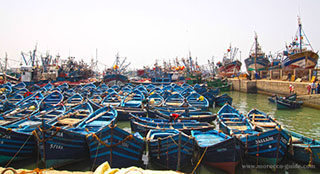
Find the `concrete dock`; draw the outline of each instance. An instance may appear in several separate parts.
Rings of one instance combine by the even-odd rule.
[[[313,108],[320,109],[320,94],[308,94],[307,87],[310,83],[311,82],[293,82],[289,81],[273,80],[266,80],[262,79],[256,80],[252,80],[233,78],[231,78],[227,80],[232,83],[232,89],[236,91],[239,91],[249,93],[256,93],[270,95],[270,96],[274,94],[280,95],[285,96],[283,95],[288,95],[290,94],[289,90],[289,86],[290,84],[294,86],[294,90],[297,94],[297,99],[303,101],[304,101],[304,106],[312,107]]]

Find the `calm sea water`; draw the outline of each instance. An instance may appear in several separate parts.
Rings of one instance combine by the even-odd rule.
[[[320,140],[320,110],[304,107],[300,109],[292,110],[277,110],[275,104],[269,103],[267,99],[268,96],[259,94],[249,94],[235,91],[227,92],[233,99],[233,106],[240,110],[240,112],[245,114],[252,109],[256,108],[271,115],[279,121],[286,128],[294,131],[309,137],[314,138]],[[279,167],[283,169],[279,169],[273,173],[298,174],[311,174],[320,173],[320,169],[311,169],[306,166],[299,164],[297,164],[289,160],[285,160]],[[81,171],[86,171],[91,170],[91,166],[89,161],[79,163],[63,167],[62,170]],[[255,166],[246,165],[247,169],[244,169],[239,166],[236,172],[241,174],[250,173],[254,174],[257,173],[259,174],[272,173],[272,170],[268,169],[258,169],[252,168]],[[201,174],[212,173],[225,173],[225,172],[211,167],[200,164],[195,173]],[[17,168],[25,168],[32,169],[36,168],[36,158],[32,161],[27,161],[14,163],[10,166]],[[130,131],[130,122],[118,122],[118,126],[126,130]],[[191,173],[195,166],[191,166],[183,170],[182,172]],[[147,164],[146,168],[151,169],[162,169],[158,167],[151,164]],[[221,108],[209,108],[214,114]],[[146,163],[148,163],[145,156]],[[262,168],[266,166],[260,166]]]

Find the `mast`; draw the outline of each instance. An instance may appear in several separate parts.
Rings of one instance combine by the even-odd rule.
[[[7,68],[8,56],[6,51],[5,61],[4,70],[4,74],[7,70]]]
[[[257,55],[258,48],[258,44],[257,37],[258,39],[256,32],[255,35],[255,55],[254,59],[255,71],[257,71],[257,67],[256,63]]]
[[[299,38],[300,44],[299,42],[300,46],[300,52],[302,52],[302,26],[300,16],[298,16],[298,20],[299,30]]]

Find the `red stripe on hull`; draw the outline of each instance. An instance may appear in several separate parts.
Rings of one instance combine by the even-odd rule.
[[[218,162],[220,163],[216,162],[218,163],[208,162],[204,162],[207,164],[215,168],[218,168],[223,170],[231,174],[234,174],[235,172],[235,170],[236,166],[240,163],[238,162]]]

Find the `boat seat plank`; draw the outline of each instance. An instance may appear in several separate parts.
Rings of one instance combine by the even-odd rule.
[[[79,122],[80,122],[81,119],[73,118],[64,118],[66,119],[62,119],[58,121],[60,124],[67,125],[73,125]]]

